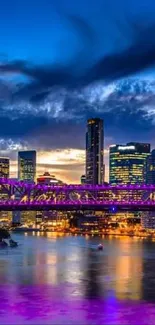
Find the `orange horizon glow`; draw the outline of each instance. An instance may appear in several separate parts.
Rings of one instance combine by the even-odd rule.
[[[37,152],[37,169],[36,176],[38,177],[46,172],[49,172],[50,174],[54,174],[56,177],[64,182],[69,183],[80,183],[80,181],[81,175],[85,174],[85,150],[79,149],[72,149],[68,148],[70,149],[60,149],[48,151],[43,151]],[[11,159],[10,164],[10,177],[12,178],[16,178],[17,176],[17,170],[18,166],[17,161]],[[105,153],[105,158],[106,158],[108,154],[108,150],[107,149],[103,152]],[[108,168],[106,168],[106,179],[108,179]]]

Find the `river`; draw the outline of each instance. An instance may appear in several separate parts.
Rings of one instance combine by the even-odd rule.
[[[34,235],[14,234],[12,238],[19,242],[19,248],[8,248],[0,251],[0,295],[1,299],[0,306],[0,324],[65,324],[78,325],[103,324],[110,325],[114,324],[137,325],[155,324],[155,243],[145,240],[126,237],[114,238],[110,237],[101,239],[92,237],[88,238],[84,237],[78,237],[66,236],[58,237],[56,234],[48,233],[46,235],[36,234]],[[96,247],[101,241],[104,247],[103,251],[97,251]]]

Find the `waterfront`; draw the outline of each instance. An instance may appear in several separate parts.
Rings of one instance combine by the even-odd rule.
[[[116,238],[110,237],[100,239],[96,237],[68,236],[62,236],[52,233],[47,233],[43,236],[34,234],[14,234],[12,237],[20,243],[19,247],[15,249],[8,248],[0,251],[0,293],[2,298],[0,308],[0,324],[87,324],[152,324],[155,317],[155,243],[145,240],[127,237],[122,237]],[[104,250],[100,252],[96,250],[99,241],[103,243]]]

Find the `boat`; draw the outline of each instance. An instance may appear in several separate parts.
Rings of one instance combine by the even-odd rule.
[[[97,248],[99,249],[97,250],[103,250],[103,245],[101,244],[99,244]]]

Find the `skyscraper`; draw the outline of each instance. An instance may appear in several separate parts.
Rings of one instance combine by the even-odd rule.
[[[89,184],[102,184],[104,181],[104,170],[103,166],[104,154],[104,145],[103,124],[103,120],[99,118],[91,118],[93,119],[88,119],[87,123],[86,142],[86,183]]]
[[[9,178],[9,172],[10,162],[9,158],[1,157],[0,158],[0,178]],[[9,222],[11,221],[12,214],[11,212],[1,211],[0,212],[0,219],[6,222],[6,221]],[[0,199],[8,199],[8,194],[5,190],[1,189],[0,195]]]
[[[1,157],[0,158],[0,178],[9,178],[9,174],[10,162],[9,158]]]
[[[19,152],[18,153],[18,178],[21,180],[25,180],[31,182],[35,182],[36,178],[36,151],[21,151]]]
[[[109,166],[110,180],[110,184],[114,185],[121,184],[135,184],[146,183],[146,160],[147,158],[150,154],[150,144],[144,143],[137,143],[131,142],[133,143],[127,143],[127,145],[112,145],[110,148]]]
[[[147,157],[146,164],[146,183],[149,184],[155,184],[155,149],[153,150],[152,150],[151,154]]]

